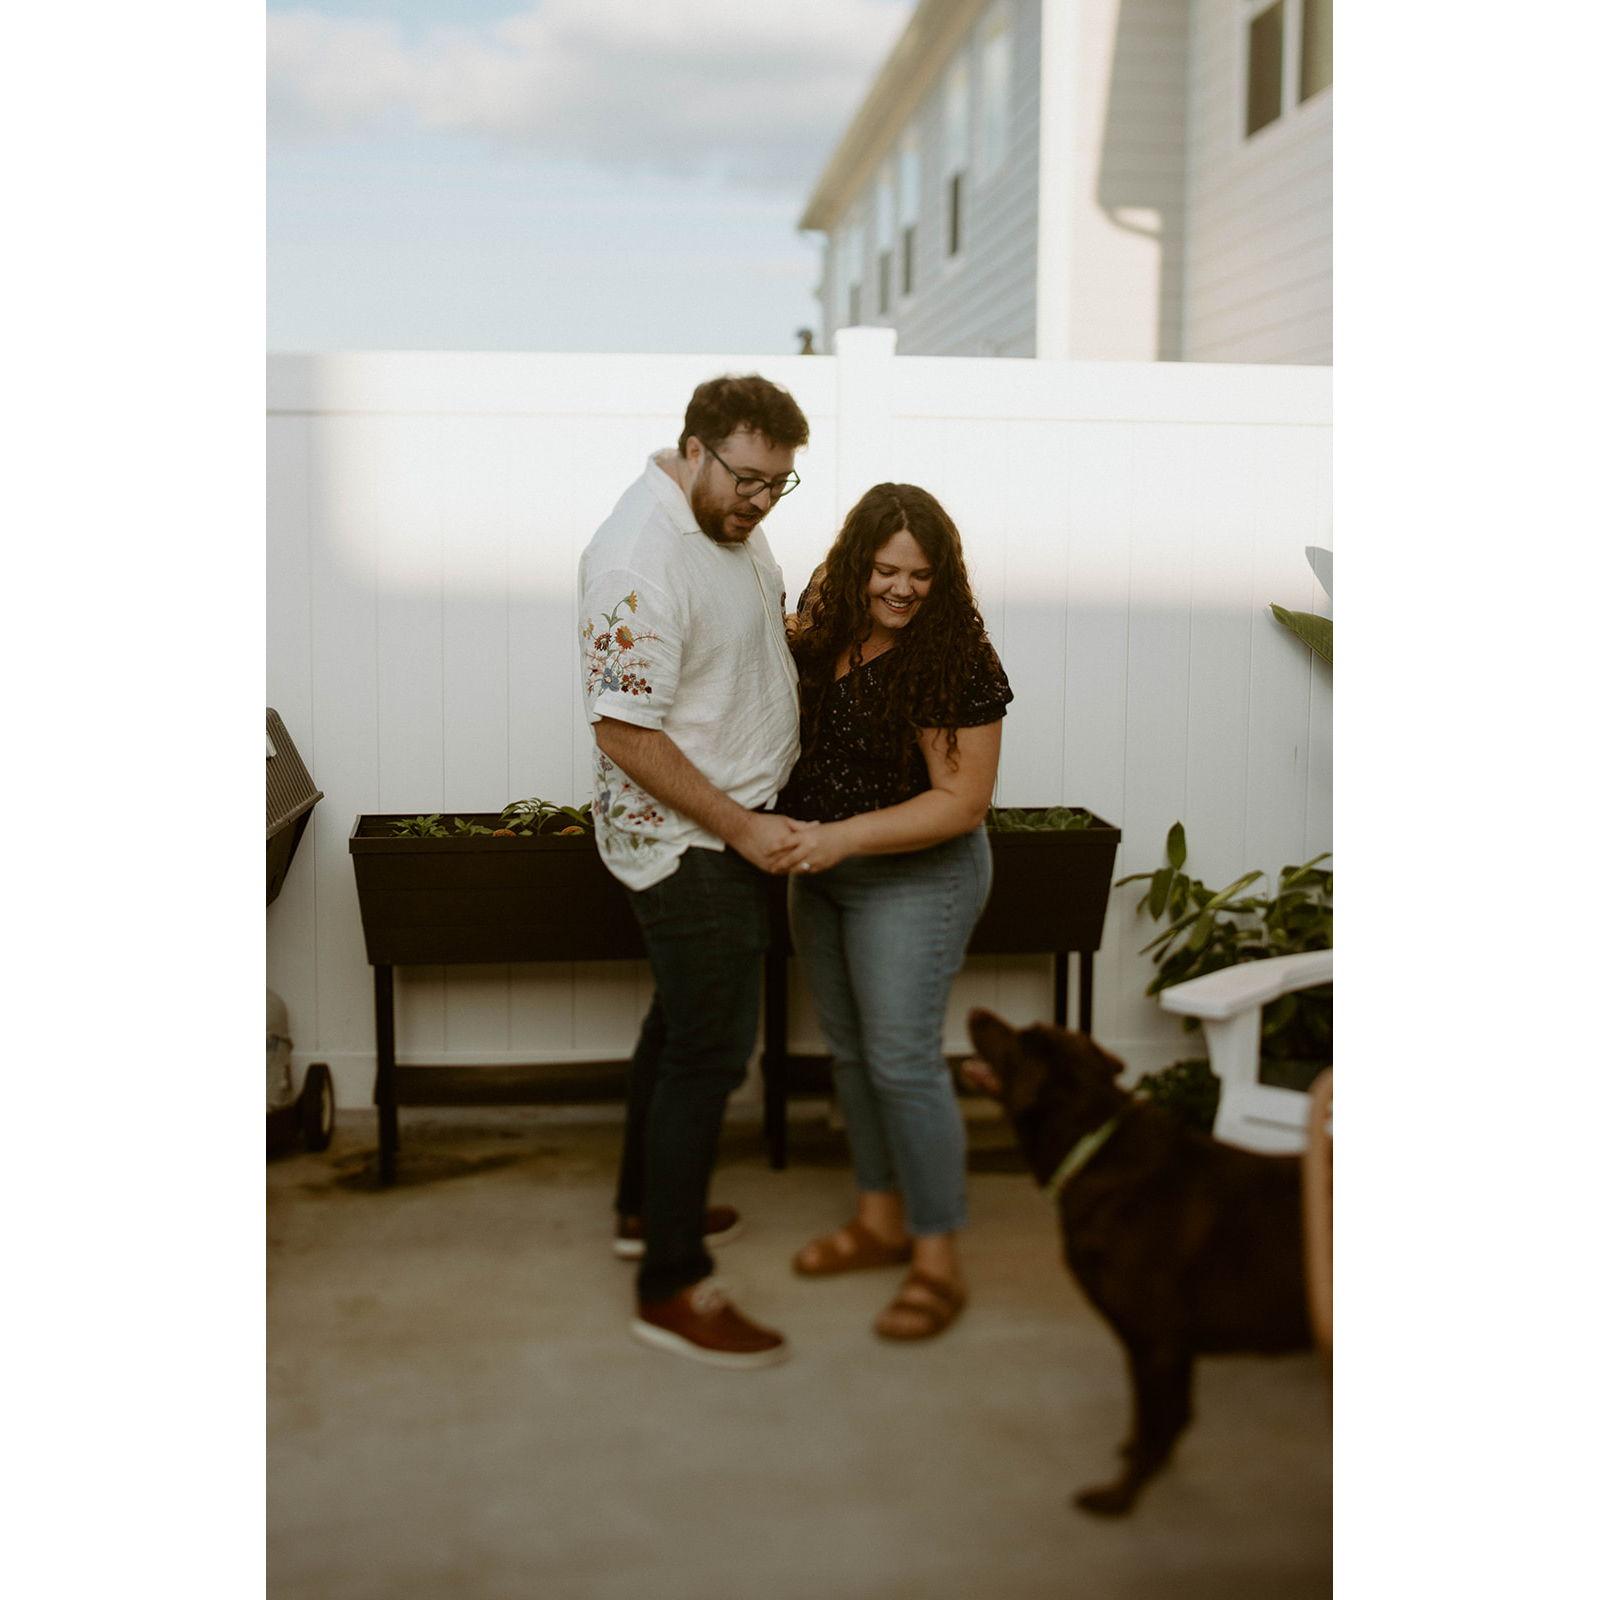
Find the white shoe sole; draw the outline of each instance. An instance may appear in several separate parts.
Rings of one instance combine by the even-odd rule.
[[[630,1331],[635,1338],[644,1344],[712,1366],[729,1370],[749,1370],[781,1364],[789,1358],[790,1348],[786,1342],[771,1350],[739,1353],[707,1349],[643,1319],[635,1318],[630,1325]]]
[[[630,1240],[614,1237],[612,1246],[614,1254],[620,1259],[631,1260],[641,1259],[646,1251],[643,1240]],[[705,1236],[703,1242],[708,1250],[718,1248],[741,1236],[744,1230],[743,1219],[717,1234]]]

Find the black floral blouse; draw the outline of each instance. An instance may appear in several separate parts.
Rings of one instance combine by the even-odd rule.
[[[873,704],[874,670],[892,655],[892,650],[870,660],[842,678],[823,684],[801,682],[801,753],[788,782],[772,809],[797,820],[833,821],[905,802],[932,787],[925,762],[917,750],[904,768],[899,758],[900,742],[915,741],[915,727],[934,725],[913,715],[895,731]],[[1014,696],[999,660],[990,649],[970,677],[954,727],[982,726],[1001,719]]]

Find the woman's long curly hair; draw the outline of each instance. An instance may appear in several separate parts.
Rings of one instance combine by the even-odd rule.
[[[824,690],[833,680],[837,659],[848,650],[851,675],[845,682],[857,705],[892,743],[902,776],[919,755],[915,741],[918,728],[940,728],[947,756],[956,761],[956,723],[972,684],[995,658],[973,596],[956,525],[933,495],[913,484],[880,483],[868,490],[851,510],[824,561],[802,597],[793,646],[814,739]],[[857,668],[873,626],[866,591],[877,552],[901,530],[908,531],[926,555],[932,574],[928,595],[873,673],[872,695],[866,696]]]

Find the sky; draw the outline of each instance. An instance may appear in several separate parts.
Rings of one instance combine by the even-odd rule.
[[[267,343],[270,350],[409,349],[781,353],[797,350],[797,329],[819,325],[820,238],[796,230],[807,195],[914,7],[911,0],[803,0],[787,7],[730,0],[333,0],[295,5],[269,0],[267,11]]]

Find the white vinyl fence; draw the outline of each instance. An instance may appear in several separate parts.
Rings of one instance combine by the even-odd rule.
[[[791,390],[811,421],[812,444],[796,461],[803,484],[765,523],[793,600],[858,494],[877,480],[915,481],[937,494],[960,527],[977,595],[1017,697],[1005,724],[998,803],[1086,805],[1124,830],[1117,875],[1156,866],[1171,822],[1186,823],[1192,870],[1219,887],[1250,867],[1275,871],[1331,847],[1330,676],[1267,612],[1268,603],[1327,609],[1302,550],[1331,543],[1329,369],[894,357],[891,331],[846,330],[833,357],[446,354],[285,355],[268,358],[267,692],[325,795],[268,921],[268,981],[288,1004],[297,1061],[329,1060],[345,1105],[369,1103],[374,1060],[372,1001],[347,837],[356,814],[496,811],[513,798],[587,799],[589,736],[579,705],[574,579],[579,551],[653,450],[675,442],[692,387],[717,372],[758,370]],[[642,963],[402,970],[396,1004],[400,1061],[486,1064],[626,1057],[651,989]],[[1096,1035],[1141,1071],[1175,1060],[1180,1034],[1143,991],[1152,971],[1133,888],[1115,891],[1095,982]],[[985,1003],[1020,1023],[1049,1015],[1048,958],[973,958],[955,988],[946,1037],[958,1049],[967,1007]],[[797,977],[791,1036],[797,1051],[825,1049]]]

